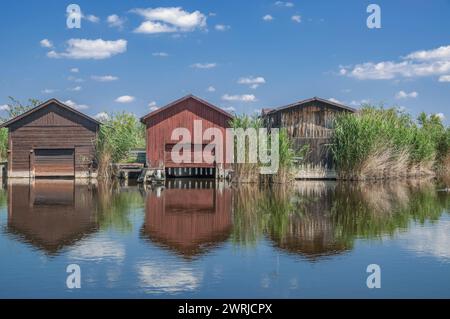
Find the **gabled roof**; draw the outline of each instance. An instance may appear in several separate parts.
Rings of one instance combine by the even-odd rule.
[[[334,106],[351,112],[356,112],[356,109],[350,107],[345,105],[328,100],[317,97],[307,99],[303,100],[284,106],[273,109],[264,114],[268,115],[291,108],[301,106],[308,103],[316,101]]]
[[[191,98],[201,103],[222,114],[231,119],[234,117],[231,114],[216,106],[194,95],[190,94],[189,94],[173,102],[150,113],[146,115],[141,118],[141,122],[145,122],[145,120],[158,114],[171,107]]]
[[[28,116],[33,113],[42,109],[52,104],[56,104],[61,107],[86,119],[98,125],[102,124],[98,121],[84,114],[65,104],[54,98],[51,99],[23,113],[8,121],[1,124],[0,128],[4,127],[8,127],[12,124]]]

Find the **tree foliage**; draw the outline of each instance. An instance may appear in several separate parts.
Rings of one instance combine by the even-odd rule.
[[[9,95],[9,101],[6,105],[6,107],[2,110],[5,115],[0,115],[0,122],[3,123],[19,115],[20,115],[37,106],[42,103],[37,99],[31,99],[33,98],[28,99],[26,103],[22,103],[17,99]],[[7,160],[8,142],[8,131],[5,127],[0,130],[0,160],[2,161]]]

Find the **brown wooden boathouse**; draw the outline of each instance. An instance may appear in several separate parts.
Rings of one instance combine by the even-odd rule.
[[[9,129],[8,177],[72,177],[83,178],[96,176],[95,153],[94,143],[99,129],[99,122],[55,99],[52,99],[4,123],[0,127],[5,127]]]
[[[330,144],[333,131],[333,124],[337,114],[344,112],[349,112],[354,113],[356,110],[345,105],[317,97],[303,100],[284,106],[273,109],[264,109],[262,116],[268,128],[284,128],[293,142],[296,150],[300,150],[304,145],[308,145],[309,149],[304,162],[304,170],[296,177],[301,178],[314,178],[333,177],[334,166],[330,148]]]

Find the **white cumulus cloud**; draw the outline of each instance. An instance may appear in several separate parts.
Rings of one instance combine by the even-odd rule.
[[[177,29],[173,27],[157,22],[149,21],[145,21],[136,29],[135,30],[136,33],[145,33],[149,34],[160,33],[172,33],[177,31]]]
[[[81,86],[78,86],[70,88],[67,90],[72,91],[81,91],[82,89],[82,87]]]
[[[275,4],[276,6],[283,7],[294,7],[294,3],[290,2],[276,1]]]
[[[216,88],[212,86],[209,86],[207,89],[208,92],[215,92],[216,90]]]
[[[191,65],[192,68],[204,69],[208,69],[215,68],[217,65],[217,63],[196,63]]]
[[[238,84],[249,85],[250,87],[250,88],[254,89],[258,88],[261,84],[265,84],[266,82],[264,78],[265,77],[260,76],[256,77],[251,76],[247,77],[242,77],[238,80]]]
[[[71,39],[67,41],[67,46],[66,51],[62,52],[51,51],[46,55],[50,58],[57,58],[80,59],[104,59],[112,57],[112,56],[126,52],[127,48],[127,41],[122,39],[114,41],[108,41],[101,39],[92,40],[86,39]]]
[[[222,100],[226,101],[251,102],[255,102],[257,101],[256,96],[252,94],[234,95],[232,95],[226,94],[222,96]]]
[[[115,102],[120,103],[130,103],[134,101],[135,101],[135,97],[127,95],[123,95],[125,96],[121,96],[117,98],[116,98]]]
[[[443,60],[449,60],[450,58],[450,45],[448,46],[442,46],[436,49],[415,51],[415,52],[409,54],[405,57],[406,59],[423,61],[438,60],[436,61]]]
[[[367,62],[348,67],[340,67],[339,73],[344,76],[352,77],[361,80],[387,80],[401,77],[408,78],[444,75],[450,73],[450,45],[428,50],[422,50],[413,52],[395,61]]]
[[[119,29],[123,29],[124,23],[125,23],[125,19],[122,18],[115,14],[114,14],[107,16],[107,22],[109,27],[115,27]]]
[[[117,76],[107,75],[97,76],[99,75],[95,75],[91,76],[91,80],[92,79],[99,82],[106,82],[117,81],[119,78]]]
[[[439,77],[439,82],[450,82],[450,75],[443,75]]]
[[[90,107],[87,105],[83,104],[79,104],[75,102],[72,100],[68,100],[64,102],[64,104],[77,110],[82,110],[87,109]]]
[[[149,102],[148,106],[151,112],[155,111],[159,109],[159,107],[157,107],[157,105],[156,101],[153,101]]]
[[[168,57],[169,55],[168,53],[164,52],[156,52],[152,53],[153,56],[158,57]]]
[[[70,81],[77,83],[81,83],[85,81],[81,78],[79,78],[72,76],[70,76],[66,79],[69,81]]]
[[[43,92],[41,93],[47,94],[51,94],[57,91],[54,89],[45,89],[41,91]]]
[[[79,73],[79,69],[77,68],[72,68],[71,67],[70,72],[75,73]]]
[[[88,21],[93,23],[97,23],[100,22],[100,18],[92,14],[85,15],[84,13],[80,12],[71,12],[67,14],[68,17],[72,19],[84,19]]]
[[[220,24],[216,24],[218,25],[215,25],[215,29],[218,31],[226,31],[232,28],[230,27],[232,26]]]
[[[301,23],[301,16],[299,15],[293,15],[291,18],[291,20],[297,23]]]
[[[98,113],[93,117],[97,120],[101,122],[105,122],[109,119],[109,115],[105,112],[101,112],[99,113]]]
[[[395,95],[396,100],[397,99],[403,99],[412,98],[416,98],[418,97],[418,93],[415,91],[408,93],[402,90]]]
[[[90,14],[83,17],[90,22],[95,23],[96,23],[100,22],[100,18],[94,15]]]
[[[10,109],[9,105],[5,104],[1,104],[3,105],[0,105],[0,111],[6,111],[10,110]]]
[[[41,48],[42,47],[47,48],[51,48],[53,47],[53,43],[49,40],[48,39],[44,39],[40,41]]]
[[[335,98],[329,98],[328,100],[334,103],[342,104],[342,102]]]
[[[269,14],[266,15],[262,17],[263,20],[268,22],[274,20],[273,16]]]
[[[228,112],[235,112],[235,108],[231,106],[228,107],[226,107],[222,109]]]
[[[161,33],[184,32],[191,32],[197,29],[202,29],[206,27],[206,23],[207,17],[199,11],[188,12],[179,7],[161,7],[157,8],[135,9],[131,11],[141,16],[146,20],[133,32],[140,33],[152,34]]]
[[[363,99],[359,100],[352,100],[349,104],[352,106],[361,106],[366,105],[371,103],[370,99]]]

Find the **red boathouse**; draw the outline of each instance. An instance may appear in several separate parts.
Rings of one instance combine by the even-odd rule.
[[[196,152],[203,152],[207,146],[213,139],[204,139],[203,133],[210,128],[215,128],[220,130],[222,134],[224,142],[220,150],[215,146],[210,153],[211,157],[219,156],[216,154],[222,154],[225,158],[226,150],[225,140],[226,132],[226,128],[228,128],[232,119],[232,115],[218,107],[193,95],[188,95],[148,114],[140,119],[146,125],[147,153],[147,164],[149,168],[165,170],[166,177],[206,176],[216,176],[217,168],[220,171],[228,169],[229,165],[224,164],[219,160],[209,163],[205,161],[198,162],[193,159],[197,156]],[[183,146],[183,152],[189,149],[189,155],[192,160],[185,162],[178,162],[173,160],[172,150],[176,144],[180,142],[180,138],[173,140],[172,137],[173,130],[181,128],[188,132],[191,137],[191,142]],[[194,128],[194,123],[201,124],[201,134],[196,134]]]

